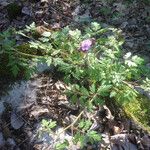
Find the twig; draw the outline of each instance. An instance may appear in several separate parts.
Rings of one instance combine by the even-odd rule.
[[[14,49],[12,50],[18,53],[18,54],[30,57],[39,58],[44,58],[42,56],[34,55],[21,52]]]
[[[135,90],[134,86],[125,81],[122,81],[123,83],[133,90],[137,93],[139,93]]]
[[[75,124],[80,118],[86,109],[86,106],[79,114],[75,120],[69,125],[65,128],[58,134],[56,140],[60,135],[61,133],[74,126]],[[95,93],[90,101],[90,102],[94,102],[93,101],[98,94],[99,93]]]

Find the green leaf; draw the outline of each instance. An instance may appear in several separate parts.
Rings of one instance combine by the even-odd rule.
[[[86,131],[91,127],[92,123],[90,120],[86,120],[82,119],[79,123],[78,127],[84,131]]]
[[[77,29],[75,30],[71,30],[70,29],[69,34],[72,38],[77,39],[81,36],[81,31]]]
[[[77,95],[74,94],[71,98],[71,102],[74,104],[76,104],[78,100],[78,99]]]
[[[64,65],[64,62],[62,58],[55,58],[54,60],[53,58],[54,64],[55,66],[60,65],[61,67],[63,63]]]
[[[55,146],[55,149],[58,150],[65,150],[69,145],[69,143],[66,139],[65,141],[61,143],[57,143]]]
[[[111,91],[110,96],[110,98],[115,97],[117,94],[117,92],[115,91]]]
[[[97,105],[103,105],[105,102],[105,100],[99,97],[97,97],[94,99],[94,103]]]
[[[51,129],[55,127],[56,127],[57,123],[56,125],[56,121],[52,121],[50,122],[48,127]]]
[[[85,87],[81,87],[80,89],[82,94],[86,96],[89,96],[89,92],[88,91]]]
[[[54,128],[57,124],[56,125],[56,121],[49,120],[49,121],[44,119],[43,118],[41,123],[43,128],[47,129],[49,132],[49,130]]]
[[[107,95],[109,92],[112,86],[113,85],[101,85],[98,89],[98,91],[96,91],[100,94],[99,95],[103,96],[107,96]]]
[[[19,68],[17,65],[13,65],[11,69],[14,76],[15,77],[17,77],[18,74],[20,69]]]
[[[85,125],[85,121],[82,119],[79,123],[78,127],[82,129],[84,126]]]
[[[95,131],[88,131],[86,135],[88,138],[90,143],[91,142],[93,145],[94,143],[95,142],[99,142],[101,140],[101,136]]]
[[[50,37],[51,36],[51,32],[48,32],[46,31],[42,33],[42,36],[46,37]]]
[[[50,56],[54,56],[60,53],[61,50],[59,49],[60,50],[56,50],[50,54],[52,55]]]
[[[31,28],[35,28],[35,23],[34,21],[31,25],[30,23],[30,26]]]
[[[92,22],[91,24],[91,28],[95,31],[99,30],[101,28],[100,24],[99,24],[96,22]]]
[[[92,123],[90,120],[85,120],[85,124],[83,130],[85,131],[89,129],[91,127]]]
[[[93,93],[97,92],[96,91],[95,83],[94,85],[93,83],[90,87],[90,91]]]
[[[86,145],[85,136],[83,135],[78,132],[74,135],[73,141],[76,145],[79,141],[81,149]]]
[[[31,48],[33,48],[38,49],[39,45],[39,43],[31,41],[30,43],[29,41],[30,47]]]
[[[52,58],[50,57],[48,57],[46,61],[46,62],[49,67],[52,63]]]

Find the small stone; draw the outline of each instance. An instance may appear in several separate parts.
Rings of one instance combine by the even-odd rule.
[[[104,146],[105,145],[111,144],[110,143],[109,136],[106,134],[101,134]]]
[[[26,6],[22,8],[22,13],[29,16],[32,16],[32,8],[30,7],[26,7]]]
[[[41,0],[41,3],[48,3],[48,0]]]
[[[150,70],[150,63],[146,64],[146,68],[147,66]]]
[[[52,143],[54,139],[53,140],[52,136],[50,136],[48,132],[44,132],[46,133],[42,133],[41,137],[41,141],[42,141],[47,144],[51,144]]]
[[[133,19],[131,19],[127,22],[131,25],[136,25],[137,23],[137,21],[134,17]]]
[[[0,118],[2,114],[4,112],[5,108],[2,101],[0,103]]]
[[[5,0],[1,0],[3,1],[0,1],[0,5],[3,7],[5,7],[10,4]]]
[[[11,125],[14,129],[18,129],[22,127],[24,123],[24,121],[18,116],[17,116],[15,112],[12,112],[11,115]]]
[[[2,132],[0,132],[0,148],[2,148],[4,146],[5,142]]]
[[[12,150],[16,145],[16,141],[15,143],[14,139],[10,138],[8,138],[6,142],[7,142],[7,145],[11,147]]]
[[[127,41],[125,44],[125,46],[129,48],[133,48],[134,46],[134,42],[132,41]]]
[[[149,149],[150,147],[150,139],[146,134],[142,139],[142,141],[141,141],[143,145]]]
[[[122,29],[124,29],[128,24],[128,22],[126,21],[122,23],[120,27]]]

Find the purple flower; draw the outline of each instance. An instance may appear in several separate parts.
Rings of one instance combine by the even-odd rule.
[[[93,38],[89,39],[87,39],[81,42],[80,49],[81,51],[86,52],[90,49],[95,42],[95,39]]]

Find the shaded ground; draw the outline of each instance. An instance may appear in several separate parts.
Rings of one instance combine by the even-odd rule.
[[[17,29],[22,29],[26,24],[30,24],[33,20],[39,25],[41,25],[49,29],[63,27],[71,23],[74,25],[85,25],[89,22],[95,20],[103,24],[103,26],[107,26],[112,25],[122,30],[122,33],[125,39],[124,47],[125,52],[130,51],[135,54],[140,54],[147,58],[148,62],[150,58],[150,4],[145,4],[142,2],[127,3],[122,1],[118,1],[107,3],[104,1],[95,1],[97,0],[81,3],[80,1],[72,2],[66,0],[62,1],[43,0],[35,1],[17,1],[14,3],[11,1],[0,0],[0,30],[4,30],[10,27],[14,27]],[[39,85],[31,85],[33,90],[36,90],[34,99],[27,92],[24,96],[26,104],[21,102],[23,106],[19,111],[15,111],[23,121],[23,125],[20,121],[16,123],[22,125],[17,129],[15,129],[14,124],[11,123],[11,119],[13,112],[12,106],[8,107],[8,105],[4,106],[6,110],[2,115],[1,127],[0,138],[0,142],[3,141],[3,144],[0,143],[3,147],[3,149],[21,149],[25,150],[34,149],[41,150],[43,145],[41,143],[37,144],[35,141],[29,138],[34,136],[33,132],[36,128],[35,123],[39,123],[42,118],[52,118],[60,123],[58,125],[69,124],[68,118],[76,117],[79,110],[69,105],[67,97],[60,93],[66,88],[62,81],[54,80],[48,76],[43,74],[38,76],[37,78],[33,78],[33,81],[39,81]],[[120,112],[112,114],[108,107],[104,106],[97,109],[95,114],[91,114],[93,119],[94,128],[103,134],[103,142],[95,148],[91,146],[91,149],[110,149],[110,147],[115,150],[141,149],[146,150],[150,149],[150,136],[133,122],[125,117]],[[90,149],[89,145],[84,149]],[[15,7],[15,10],[11,9]],[[17,121],[16,117],[14,117]]]

